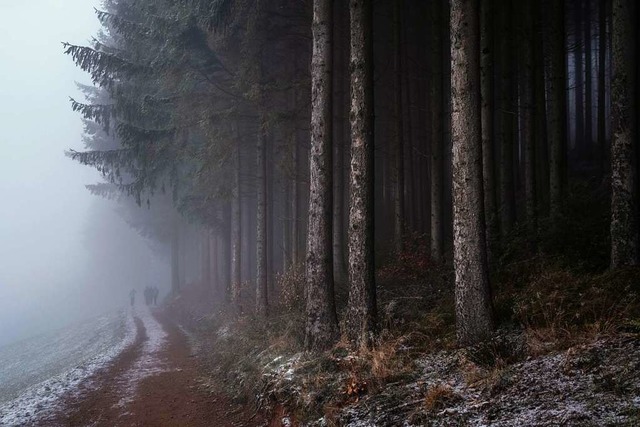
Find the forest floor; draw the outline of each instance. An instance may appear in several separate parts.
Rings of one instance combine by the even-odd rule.
[[[178,426],[182,427],[237,426],[250,426],[264,423],[258,413],[245,406],[232,403],[228,397],[205,390],[199,384],[200,366],[192,351],[188,336],[166,315],[161,310],[138,310],[135,319],[138,334],[134,343],[128,348],[110,365],[82,383],[77,391],[65,398],[59,410],[44,419],[37,420],[37,426]]]
[[[640,426],[640,295],[637,287],[640,282],[640,268],[598,273],[569,267],[554,258],[537,257],[504,265],[495,276],[496,291],[494,299],[499,326],[492,340],[469,348],[456,345],[452,271],[444,266],[422,264],[411,258],[378,271],[381,334],[374,348],[355,352],[342,340],[326,352],[313,354],[303,350],[304,316],[299,298],[271,313],[268,319],[257,319],[251,315],[236,317],[223,311],[214,314],[196,306],[206,300],[206,290],[194,286],[170,304],[169,311],[195,337],[205,372],[203,385],[215,393],[228,393],[234,401],[255,405],[272,420],[271,425],[320,427],[425,426]],[[297,281],[285,278],[280,284],[284,292]],[[346,301],[343,288],[337,287],[337,301]]]
[[[282,426],[332,427],[419,426],[635,426],[640,425],[640,334],[636,325],[629,330],[597,334],[536,355],[530,348],[533,338],[521,331],[501,330],[489,344],[467,348],[453,348],[416,351],[411,341],[395,340],[365,354],[347,352],[340,344],[331,351],[321,355],[282,351],[280,347],[260,347],[236,354],[235,359],[220,367],[218,354],[211,360],[211,390],[218,390],[223,383],[229,391],[247,387],[246,400],[257,398],[259,406]],[[225,328],[219,331],[215,346],[225,342],[233,348],[236,344],[229,341],[237,330]]]

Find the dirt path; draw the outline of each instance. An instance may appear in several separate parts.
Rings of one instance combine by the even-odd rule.
[[[223,395],[210,394],[198,387],[197,380],[199,375],[197,359],[192,357],[187,338],[173,322],[159,311],[152,315],[136,317],[137,337],[136,342],[116,359],[113,364],[82,385],[78,394],[67,398],[62,411],[39,424],[43,426],[158,426],[195,427],[258,426],[266,424],[259,416],[255,416],[251,409],[234,404]]]

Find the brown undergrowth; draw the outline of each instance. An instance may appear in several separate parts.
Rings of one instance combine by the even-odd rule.
[[[277,409],[294,420],[312,421],[322,417],[328,425],[340,424],[340,414],[363,399],[381,393],[389,386],[414,382],[422,369],[415,362],[432,354],[452,354],[458,374],[466,385],[494,396],[509,387],[514,364],[589,343],[627,331],[640,332],[640,269],[632,268],[609,272],[601,258],[607,242],[585,244],[584,232],[600,237],[604,224],[601,216],[581,218],[577,212],[584,208],[577,202],[567,204],[567,216],[577,216],[577,223],[567,224],[550,231],[543,221],[534,240],[528,234],[526,225],[514,230],[507,243],[494,250],[491,278],[498,330],[494,338],[482,344],[464,349],[456,349],[452,267],[433,262],[428,257],[426,238],[419,236],[409,239],[406,251],[380,267],[377,273],[380,337],[372,348],[354,352],[344,339],[324,354],[311,354],[303,351],[304,326],[303,305],[304,276],[300,265],[277,278],[281,305],[273,308],[267,319],[257,319],[249,315],[236,316],[223,311],[199,319],[195,326],[203,345],[203,358],[216,385],[241,400],[255,400],[257,406],[268,411]],[[414,395],[426,412],[440,410],[455,401],[458,392],[445,383]],[[339,318],[345,308],[347,291],[344,285],[336,284]]]

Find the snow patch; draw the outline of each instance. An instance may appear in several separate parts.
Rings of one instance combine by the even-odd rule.
[[[83,382],[105,367],[126,349],[135,342],[136,334],[136,328],[132,315],[124,312],[120,314],[124,329],[124,338],[114,345],[107,347],[98,355],[81,363],[75,367],[28,388],[16,398],[0,406],[0,426],[19,426],[36,423],[59,408],[59,404],[63,396],[75,396],[79,391],[78,386]],[[104,322],[108,321],[107,316],[104,316]],[[86,386],[91,387],[90,382]]]
[[[123,396],[117,405],[121,407],[132,401],[140,381],[147,377],[166,371],[166,361],[161,360],[160,353],[164,347],[167,339],[167,334],[148,308],[143,306],[142,310],[137,313],[137,317],[141,320],[144,326],[146,334],[146,339],[143,344],[140,356],[131,369],[124,373],[124,377],[119,380],[123,383]]]

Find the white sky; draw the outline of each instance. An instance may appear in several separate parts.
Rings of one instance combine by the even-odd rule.
[[[98,181],[100,176],[93,169],[79,165],[63,155],[68,148],[82,149],[81,135],[82,127],[80,116],[72,111],[68,100],[69,96],[79,97],[74,81],[89,83],[88,75],[76,68],[70,57],[63,54],[62,41],[85,45],[100,27],[92,8],[99,6],[99,0],[0,0],[0,346],[4,336],[15,336],[30,329],[29,323],[40,322],[52,304],[66,299],[78,286],[89,258],[83,238],[87,224],[89,208],[99,202],[83,186]]]

